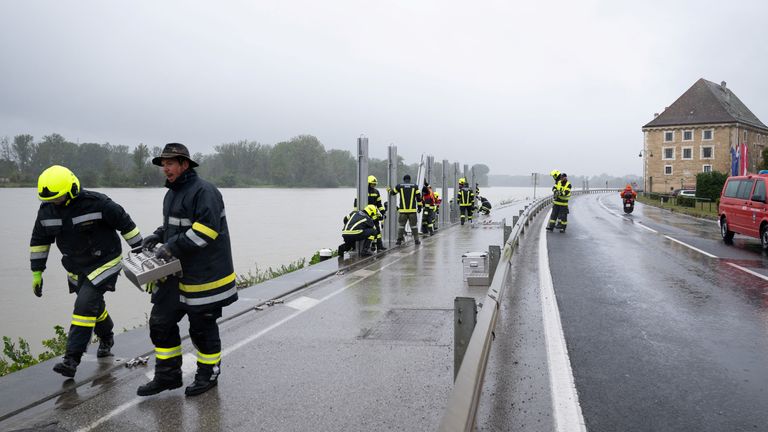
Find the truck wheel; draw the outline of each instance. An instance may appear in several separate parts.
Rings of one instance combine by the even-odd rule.
[[[762,248],[764,251],[768,251],[768,225],[763,225],[760,231],[760,239]]]
[[[720,222],[720,225],[721,235],[723,239],[726,244],[731,244],[734,236],[734,232],[729,230],[729,226],[727,222],[726,218],[722,218]]]

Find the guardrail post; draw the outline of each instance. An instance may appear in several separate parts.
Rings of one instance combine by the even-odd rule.
[[[519,218],[519,216],[513,216],[513,223],[512,227],[513,226],[517,225]]]
[[[492,282],[500,259],[501,252],[501,247],[497,245],[489,245],[489,287]]]
[[[473,331],[477,320],[477,305],[474,297],[456,297],[454,301],[454,379],[456,378],[462,362]]]

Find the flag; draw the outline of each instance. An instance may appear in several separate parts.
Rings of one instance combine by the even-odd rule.
[[[731,158],[731,175],[734,176],[739,174],[739,154],[738,147],[732,147],[730,148]]]
[[[739,160],[740,158],[740,175],[747,175],[748,167],[747,146],[746,142],[741,144]]]

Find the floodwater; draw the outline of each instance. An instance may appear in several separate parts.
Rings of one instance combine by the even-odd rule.
[[[258,268],[277,267],[312,255],[322,247],[336,248],[341,241],[341,220],[350,210],[356,192],[350,188],[326,189],[308,189],[256,188],[250,189],[222,189],[230,231],[235,270],[239,275]],[[0,189],[0,198],[4,211],[0,212],[0,294],[4,300],[0,304],[0,336],[21,337],[29,341],[34,353],[42,349],[41,341],[54,335],[53,327],[58,324],[68,329],[75,296],[68,293],[65,273],[60,263],[61,255],[55,246],[51,248],[44,277],[43,298],[37,298],[32,294],[29,261],[29,239],[39,203],[34,189],[26,188]],[[147,189],[94,189],[106,194],[125,208],[145,236],[162,223],[162,201],[166,188]],[[106,294],[107,309],[114,320],[116,333],[146,324],[150,308],[149,296],[120,276],[116,291]],[[533,196],[533,188],[517,187],[485,187],[480,192],[496,207],[501,200],[524,200]],[[546,193],[545,188],[538,188],[538,194]],[[128,246],[123,242],[124,253]]]

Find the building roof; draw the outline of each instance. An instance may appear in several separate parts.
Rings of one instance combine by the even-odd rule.
[[[642,128],[719,123],[741,123],[767,130],[768,129],[741,101],[731,90],[727,88],[725,82],[719,85],[701,78],[697,81],[670,106]]]

